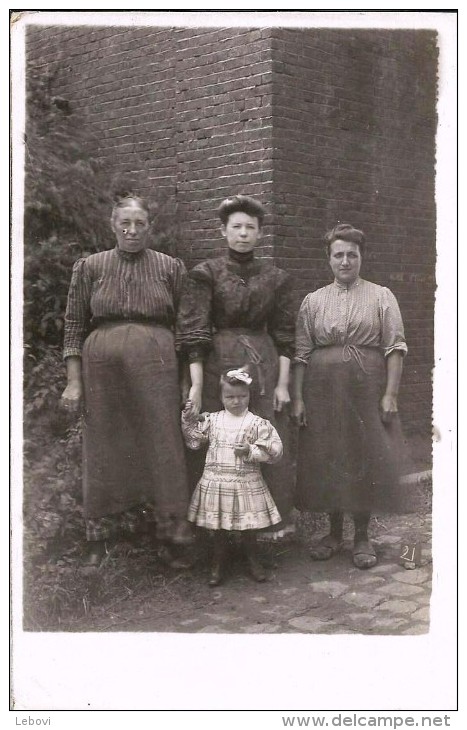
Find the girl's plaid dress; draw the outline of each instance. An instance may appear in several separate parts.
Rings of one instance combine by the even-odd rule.
[[[203,528],[218,530],[254,530],[269,527],[281,522],[281,517],[261,473],[260,463],[274,463],[282,457],[282,443],[277,432],[269,421],[253,414],[248,410],[240,417],[223,410],[215,413],[204,413],[201,422],[182,416],[182,428],[187,447],[197,449],[208,443],[208,448],[204,470],[193,494],[188,513],[188,520]],[[242,456],[235,456],[234,447],[240,443],[248,443],[250,447],[249,454]]]

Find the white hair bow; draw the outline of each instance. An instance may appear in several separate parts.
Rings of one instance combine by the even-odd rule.
[[[252,379],[250,375],[245,371],[241,369],[237,369],[235,370],[231,370],[226,373],[227,377],[235,379],[248,385],[251,385]]]

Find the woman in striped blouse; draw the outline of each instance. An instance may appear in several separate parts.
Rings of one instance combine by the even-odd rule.
[[[314,559],[328,559],[342,548],[344,511],[352,513],[355,530],[352,562],[359,568],[371,568],[377,561],[375,550],[367,535],[371,511],[397,512],[407,509],[399,483],[398,469],[402,454],[403,442],[397,411],[397,401],[403,358],[407,352],[402,319],[397,301],[389,289],[364,280],[359,277],[365,240],[363,233],[347,224],[339,224],[325,236],[327,253],[334,280],[332,284],[306,295],[297,320],[293,412],[300,426],[297,483],[298,505],[301,510],[330,513],[330,533],[313,548],[311,554]]]
[[[185,268],[181,261],[146,247],[149,222],[148,206],[140,197],[130,194],[119,199],[112,209],[111,226],[116,238],[116,247],[78,260],[74,266],[65,319],[64,357],[67,367],[68,384],[62,396],[62,404],[68,411],[77,412],[83,407],[83,499],[88,545],[87,565],[99,565],[106,552],[106,541],[125,529],[134,532],[142,520],[155,518],[159,537],[175,544],[186,544],[192,539],[187,519],[188,493],[180,419],[180,398],[177,357],[175,351],[173,330]]]

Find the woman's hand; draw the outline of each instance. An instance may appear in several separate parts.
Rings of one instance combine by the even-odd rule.
[[[81,410],[83,394],[82,382],[76,381],[68,384],[65,389],[61,397],[60,406],[67,412],[71,414],[76,414]]]
[[[305,404],[302,398],[298,398],[293,400],[292,405],[292,410],[291,417],[296,423],[300,427],[306,427],[307,425]]]
[[[274,410],[279,412],[282,411],[283,407],[290,403],[290,397],[288,387],[280,384],[278,384],[274,391],[273,400],[273,404]]]
[[[188,400],[191,404],[192,409],[195,416],[199,414],[201,410],[202,396],[202,387],[196,385],[192,385],[189,391]]]
[[[380,409],[381,419],[383,423],[388,423],[395,418],[398,411],[397,397],[402,373],[403,361],[403,354],[399,351],[395,350],[388,355],[386,360],[387,378],[385,393],[380,402]]]
[[[397,396],[385,394],[381,400],[380,406],[381,414],[381,419],[383,423],[387,423],[391,421],[396,415],[398,411]]]
[[[250,447],[248,443],[243,443],[245,444],[239,444],[235,445],[234,450],[234,452],[237,457],[245,456],[249,455]]]

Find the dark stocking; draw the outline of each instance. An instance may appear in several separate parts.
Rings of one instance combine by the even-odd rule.
[[[212,555],[210,576],[209,581],[209,585],[213,587],[219,585],[223,579],[224,566],[226,547],[226,533],[222,530],[215,530],[213,536]]]
[[[353,518],[355,530],[354,542],[368,541],[368,527],[370,519],[370,513],[366,512],[359,512],[353,514]]]
[[[344,516],[343,512],[335,511],[329,514],[330,522],[330,535],[334,538],[339,542],[342,541],[343,534],[343,530]]]
[[[256,582],[264,582],[266,579],[266,574],[259,560],[259,553],[255,530],[246,530],[243,535],[243,539],[250,573]]]

